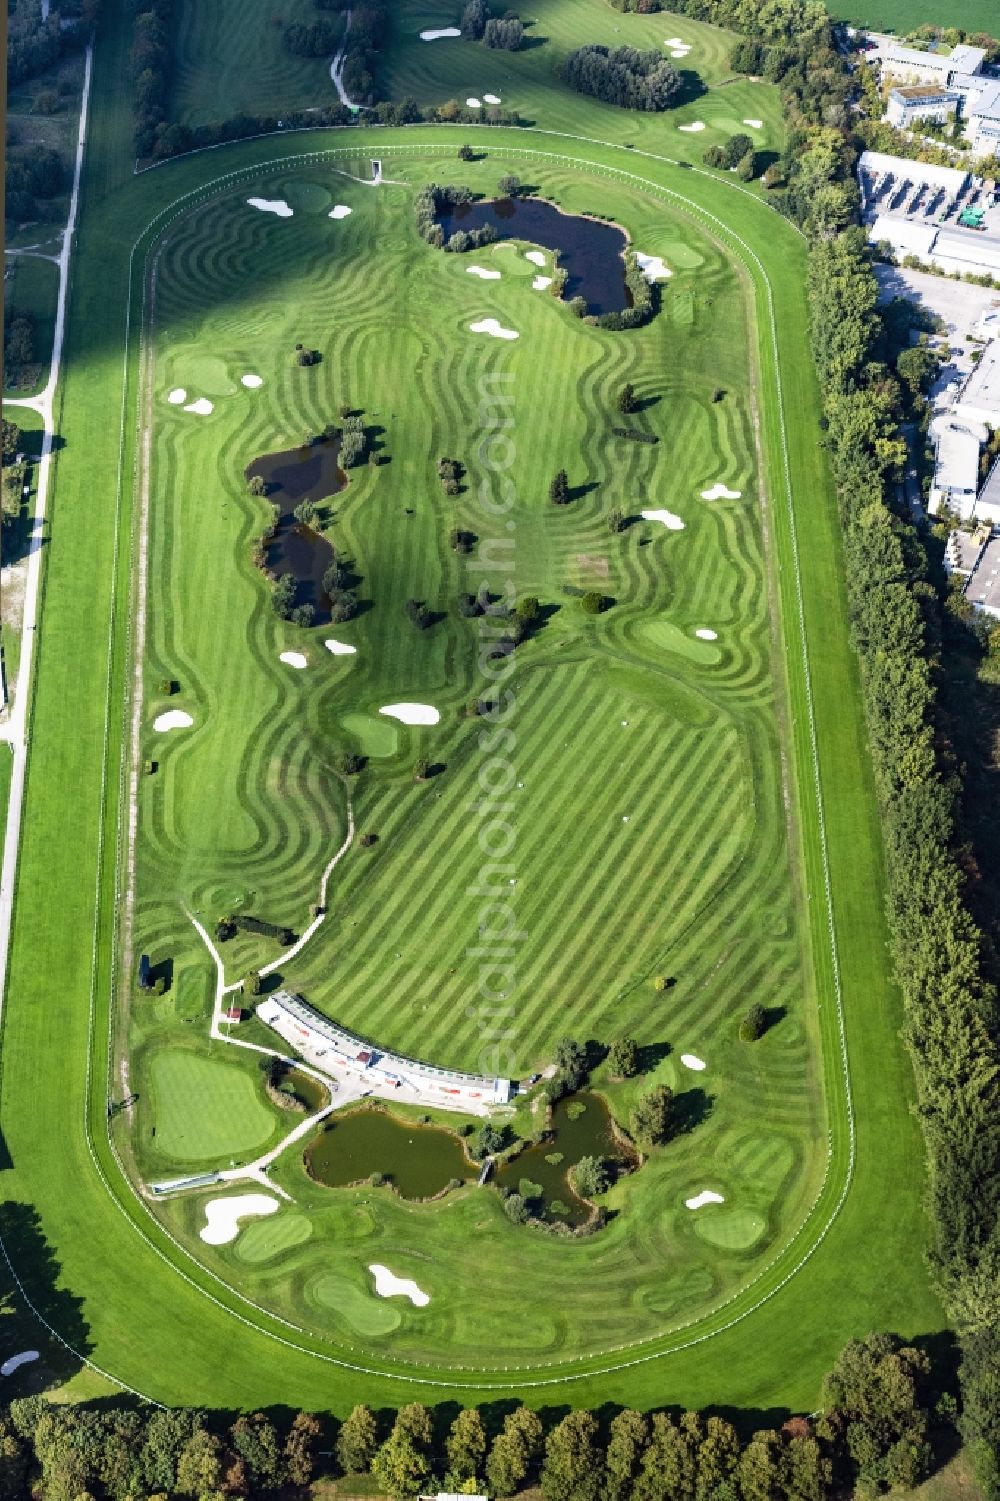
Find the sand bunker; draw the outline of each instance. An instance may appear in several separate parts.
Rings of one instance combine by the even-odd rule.
[[[661,523],[670,530],[677,531],[684,529],[684,524],[681,518],[665,509],[650,509],[639,512],[644,520]]]
[[[683,59],[688,55],[691,49],[690,46],[685,46],[671,50],[671,57],[675,59]]]
[[[397,719],[403,723],[411,725],[433,725],[438,723],[440,719],[440,712],[432,706],[424,704],[404,702],[381,707],[379,713]]]
[[[724,484],[718,482],[711,487],[701,492],[702,498],[707,501],[713,501],[721,498],[728,499],[737,499],[741,498],[742,491],[728,489]]]
[[[636,262],[646,280],[651,282],[672,277],[672,272],[666,265],[661,257],[643,254],[636,251]]]
[[[685,1053],[680,1056],[680,1062],[686,1067],[694,1071],[703,1071],[706,1067],[705,1062],[696,1055]]]
[[[520,335],[515,331],[506,329],[494,318],[488,318],[469,325],[471,331],[479,333],[485,333],[498,338],[509,340],[517,339]]]
[[[356,654],[357,648],[347,643],[341,642],[331,638],[324,641],[324,645],[328,651],[335,655],[351,655]]]
[[[542,267],[546,266],[546,258],[543,252],[536,250],[525,251],[525,257],[528,261],[537,266]]]
[[[281,218],[287,218],[293,216],[293,208],[283,199],[270,200],[258,197],[251,197],[246,200],[249,205],[263,212],[271,213]]]
[[[371,1264],[368,1269],[375,1277],[375,1290],[378,1296],[385,1298],[400,1295],[409,1298],[412,1304],[418,1307],[426,1306],[430,1301],[429,1295],[423,1292],[414,1280],[396,1277],[386,1266],[379,1264]]]
[[[307,664],[307,659],[305,655],[299,652],[293,651],[288,651],[280,653],[280,661],[285,664],[300,670],[306,668]]]
[[[749,118],[745,118],[742,123],[756,129],[760,129],[763,127],[763,123],[761,119]]]
[[[201,1240],[212,1245],[225,1244],[235,1239],[239,1231],[239,1220],[244,1217],[273,1214],[280,1206],[277,1199],[270,1198],[262,1194],[254,1193],[210,1200],[205,1206],[206,1225],[199,1233]]]
[[[214,409],[213,403],[208,399],[203,397],[185,405],[183,409],[188,412],[190,412],[200,415],[206,415],[211,414]]]
[[[466,101],[467,107],[472,108],[481,108],[482,104],[481,100],[475,97],[468,97]]]
[[[467,273],[478,277],[484,280],[490,280],[501,279],[501,272],[473,265],[466,268]]]
[[[241,376],[241,384],[248,389],[256,389],[263,385],[263,379],[259,375],[248,373]]]
[[[714,1192],[705,1190],[693,1197],[685,1200],[686,1207],[691,1210],[695,1210],[709,1204],[720,1204],[725,1202],[724,1197]]]
[[[340,220],[345,218],[351,214],[352,210],[349,206],[342,204],[337,204],[334,208],[329,211],[328,217],[335,220]]]
[[[167,399],[170,404],[180,405],[186,402],[187,398],[187,391],[183,388],[174,388],[168,394]]]
[[[485,103],[493,105],[498,105],[502,102],[500,96],[490,93],[484,93],[483,98]]]
[[[461,36],[460,29],[453,27],[447,27],[436,29],[427,29],[420,32],[420,39],[424,41],[431,41],[444,38],[456,38]]]
[[[694,122],[689,124],[678,126],[679,130],[685,132],[699,132],[705,129],[705,122]]]
[[[21,1366],[39,1359],[39,1352],[35,1350],[26,1350],[5,1359],[0,1366],[0,1376],[9,1376]]]
[[[695,631],[695,635],[698,639],[708,641],[713,641],[717,639],[717,632],[708,628],[700,628]]]
[[[163,732],[178,728],[190,727],[193,723],[192,716],[184,711],[178,710],[170,710],[159,715],[154,721],[153,727],[156,732]]]
[[[534,290],[545,290],[552,284],[553,278],[542,275],[537,275],[533,279],[532,286]]]

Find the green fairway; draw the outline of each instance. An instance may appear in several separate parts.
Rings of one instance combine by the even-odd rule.
[[[494,94],[529,123],[698,161],[706,148],[748,128],[759,150],[778,151],[784,140],[779,93],[775,86],[734,74],[727,63],[736,35],[669,12],[647,15],[618,13],[602,0],[531,0],[517,11],[527,27],[527,45],[515,54],[489,49],[477,42],[452,37],[423,42],[420,31],[454,25],[454,11],[431,0],[403,0],[393,8],[393,29],[382,70],[392,98],[411,96],[421,105],[442,105],[451,99],[464,108],[468,99]],[[575,93],[562,82],[559,69],[568,53],[584,44],[629,45],[670,55],[663,43],[676,37],[691,49],[675,62],[686,84],[679,105],[663,114],[634,113]],[[680,129],[695,123],[703,127],[699,133]]]
[[[950,0],[950,4],[942,5],[939,0],[827,0],[827,9],[835,18],[866,26],[891,30],[903,34],[923,24],[961,28],[970,32],[981,32],[995,36],[1000,28],[1000,22],[994,0]]]
[[[274,1132],[275,1114],[262,1102],[253,1077],[236,1065],[179,1051],[161,1051],[149,1065],[155,1138],[152,1155],[200,1165],[237,1153],[246,1154],[265,1145]]]
[[[538,133],[491,131],[486,160],[458,167],[462,127],[302,135],[207,152],[129,181],[111,169],[125,129],[111,109],[96,115],[59,429],[67,438],[56,490],[3,1052],[2,1107],[8,1203],[33,1215],[58,1268],[13,1247],[25,1295],[45,1307],[55,1280],[80,1300],[72,1344],[116,1378],[166,1401],[330,1407],[489,1390],[534,1400],[812,1407],[819,1375],[847,1336],[881,1325],[919,1336],[942,1328],[923,1270],[922,1159],[896,998],[886,980],[879,839],[845,620],[836,509],[824,466],[804,320],[802,245],[793,229],[732,182],[674,166],[668,125],[650,155]],[[202,1243],[203,1193],[150,1204],[134,1188],[162,1169],[159,1119],[165,1119],[173,1173],[266,1146],[274,1118],[253,1062],[207,1039],[215,974],[186,908],[207,924],[235,909],[304,931],[325,863],[345,838],[348,790],[335,759],[377,725],[390,730],[352,790],[356,828],[379,841],[349,850],[331,880],[326,920],[281,976],[345,1023],[438,1062],[481,1066],[490,1021],[477,1007],[476,801],[484,752],[467,703],[486,689],[476,626],[454,607],[511,519],[515,588],[551,609],[514,659],[513,903],[521,930],[511,1069],[544,1063],[564,1032],[608,1040],[627,1028],[655,1048],[654,1073],[626,1086],[595,1076],[621,1118],[652,1076],[677,1090],[693,1125],[612,1190],[610,1224],[588,1239],[559,1241],[508,1222],[494,1193],[466,1186],[431,1204],[400,1201],[387,1189],[328,1190],[308,1180],[294,1148],[272,1170],[293,1201],[217,1248]],[[607,212],[674,271],[652,324],[621,335],[580,324],[525,276],[516,248],[445,257],[416,238],[411,194],[430,178],[488,188],[509,169],[570,210]],[[276,622],[249,550],[266,514],[241,480],[249,460],[336,420],[341,403],[364,408],[389,463],[357,469],[322,521],[356,570],[365,611],[329,633],[358,647],[354,658],[327,652],[323,625],[304,631]],[[511,374],[513,510],[497,526],[478,504],[496,380]],[[129,915],[129,656],[141,640],[138,778],[135,915]],[[627,379],[647,403],[635,419],[659,445],[612,442],[615,393]],[[228,981],[282,953],[276,942],[242,935],[222,947]],[[171,972],[163,996],[135,995],[133,958],[139,947]],[[376,1297],[368,1266],[416,1280],[430,1303]],[[435,726],[397,726],[377,714],[396,701],[434,705]],[[738,1042],[739,1016],[759,999],[774,1019],[759,1044]],[[467,465],[466,492],[447,499],[434,472],[442,453]],[[669,508],[684,530],[643,521],[613,533],[608,515]],[[548,503],[547,480],[561,463],[581,490],[565,509]],[[608,112],[567,95],[584,135],[601,135]],[[125,1062],[140,1100],[107,1126]],[[388,180],[376,191],[346,177],[377,152]],[[249,195],[288,199],[294,217],[281,220],[246,206]],[[99,59],[106,99],[125,62],[110,43]],[[578,591],[597,588],[616,602],[603,616],[585,616]],[[403,616],[412,596],[443,617],[419,632]],[[201,416],[165,399],[179,384],[214,408]],[[520,334],[513,342],[471,333],[485,315]],[[167,705],[191,715],[191,728],[153,732]],[[479,537],[467,559],[447,545],[456,525]],[[308,370],[293,363],[298,340],[324,356]],[[726,1201],[689,1211],[684,1200],[708,1190]],[[444,768],[424,783],[412,777],[421,756]],[[498,282],[468,276],[469,261],[502,271]],[[717,482],[741,495],[704,501]],[[278,659],[304,650],[303,672]]]
[[[330,79],[329,59],[298,57],[289,52],[282,41],[282,26],[296,23],[311,24],[317,16],[312,0],[219,0],[207,6],[196,0],[182,0],[174,40],[174,67],[171,98],[171,119],[191,126],[223,120],[242,113],[264,116],[280,116],[281,112],[320,106],[337,98]]]

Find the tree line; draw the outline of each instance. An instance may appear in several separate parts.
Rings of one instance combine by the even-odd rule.
[[[83,46],[97,19],[101,0],[87,0],[64,11],[53,4],[47,18],[42,18],[39,0],[7,0],[7,73],[8,85],[14,86],[41,75],[54,66],[62,56]]]
[[[663,111],[675,102],[683,86],[679,72],[662,54],[653,50],[643,51],[630,46],[611,48],[596,44],[589,44],[572,51],[563,62],[562,76],[567,85],[579,92],[625,108],[643,111]]]
[[[461,1493],[484,1490],[501,1499],[536,1483],[546,1501],[745,1501],[820,1501],[855,1491],[872,1497],[894,1486],[912,1487],[928,1472],[933,1456],[935,1391],[928,1356],[892,1334],[874,1334],[846,1346],[824,1384],[819,1412],[743,1435],[727,1417],[697,1412],[575,1411],[548,1425],[531,1409],[504,1403],[484,1410],[410,1403],[393,1412],[357,1404],[341,1424],[303,1411],[277,1420],[263,1411],[230,1418],[193,1409],[161,1409],[120,1401],[92,1406],[51,1404],[41,1395],[16,1399],[0,1410],[0,1493],[6,1501],[35,1497],[45,1501],[136,1501],[182,1497],[211,1501],[302,1491],[318,1475],[372,1476],[385,1495],[404,1499],[438,1487]]]

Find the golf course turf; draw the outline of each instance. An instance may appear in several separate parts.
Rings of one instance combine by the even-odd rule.
[[[97,119],[69,331],[63,422],[5,1031],[2,1105],[10,1198],[35,1207],[64,1285],[78,1295],[94,1364],[160,1400],[345,1406],[421,1390],[779,1407],[812,1403],[818,1377],[844,1338],[879,1325],[924,1334],[940,1327],[922,1269],[921,1156],[885,964],[878,841],[844,615],[835,506],[821,457],[804,317],[802,244],[752,193],[654,156],[538,132],[484,132],[485,162],[455,163],[463,129],[327,133],[250,143],[171,164],[105,195],[108,144]],[[443,497],[433,464],[445,452],[475,470],[475,386],[482,370],[514,372],[517,590],[559,607],[515,656],[517,775],[524,783],[524,951],[512,1068],[544,1062],[563,1033],[670,1045],[655,1077],[714,1096],[707,1116],[613,1192],[614,1220],[590,1240],[564,1243],[504,1222],[497,1198],[468,1188],[432,1206],[308,1184],[292,1153],[274,1175],[302,1204],[246,1226],[228,1247],[198,1246],[204,1196],[168,1201],[162,1228],[129,1186],[118,1154],[153,1172],[161,1108],[210,1091],[176,1063],[157,1087],[158,1059],[207,1053],[212,974],[183,905],[211,920],[236,906],[302,931],[324,862],[343,837],[346,792],[332,760],[354,742],[343,717],[409,698],[442,711],[434,729],[398,728],[398,751],[364,770],[353,795],[356,825],[380,838],[347,854],[326,921],[287,979],[342,1022],[437,1062],[475,1067],[477,1035],[460,966],[470,927],[462,820],[478,769],[463,708],[476,691],[474,626],[453,609],[467,564],[446,547],[452,525],[477,530],[474,496]],[[607,212],[676,270],[649,327],[620,334],[589,328],[514,270],[516,247],[448,257],[416,240],[410,202],[423,181],[463,181],[486,192],[509,170],[570,210]],[[377,423],[388,464],[357,470],[335,503],[331,537],[355,565],[369,610],[334,630],[278,624],[248,550],[265,511],[240,483],[246,463],[334,420],[345,401]],[[133,998],[134,975],[115,969],[128,863],[127,732],[143,484],[148,474],[150,531],[141,751],[159,767],[140,781],[134,944],[174,964],[166,996]],[[640,453],[611,446],[614,394],[627,379],[654,402],[636,418],[661,440]],[[354,212],[338,222],[313,206],[282,221],[245,205],[251,195],[317,204],[317,183]],[[428,1307],[371,1298],[370,1261],[425,1287]],[[734,1038],[740,1015],[757,998],[784,1015],[752,1049]],[[656,624],[717,631],[717,661],[676,650]],[[606,513],[660,506],[682,516],[683,532],[642,521],[612,535]],[[681,1201],[721,1181],[726,1200],[714,1238]],[[225,949],[228,979],[278,954],[242,936]],[[167,676],[192,729],[151,734]],[[591,620],[578,607],[596,558],[613,608]],[[338,176],[377,154],[391,183],[374,190]],[[238,1102],[258,1072],[214,1043]],[[545,490],[560,463],[585,493],[555,509]],[[271,1107],[258,1095],[242,1150],[264,1149]],[[139,1104],[107,1125],[107,1098],[121,1098],[123,1057]],[[410,596],[446,617],[419,633],[402,616]],[[481,340],[467,325],[495,314],[519,339]],[[215,404],[205,417],[166,403],[176,386]],[[710,1069],[685,1081],[678,1054],[690,1048]],[[417,756],[444,763],[442,775],[413,784]],[[392,362],[384,360],[385,316],[396,286]],[[317,368],[294,365],[295,341],[323,352]],[[706,503],[699,492],[722,480],[742,496]],[[358,646],[353,659],[325,652],[329,633]],[[25,1293],[44,1297],[4,1237]],[[499,283],[467,276],[468,261],[502,270]],[[302,673],[278,661],[286,649],[306,652]],[[842,986],[833,983],[830,907]],[[54,909],[62,941],[45,943]]]

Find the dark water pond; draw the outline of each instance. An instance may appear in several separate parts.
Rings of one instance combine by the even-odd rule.
[[[311,1076],[296,1069],[290,1069],[285,1075],[279,1088],[293,1096],[306,1106],[309,1112],[317,1112],[329,1102],[329,1093],[320,1082]]]
[[[439,220],[446,239],[457,230],[474,230],[490,224],[499,240],[519,239],[559,253],[559,264],[569,274],[563,296],[565,300],[583,296],[592,315],[624,310],[632,304],[625,283],[624,252],[628,244],[625,232],[613,225],[577,215],[563,213],[550,203],[536,198],[488,200],[461,206]]]
[[[264,455],[254,460],[245,471],[247,481],[259,475],[266,483],[268,500],[279,507],[279,521],[276,533],[266,548],[267,568],[278,577],[290,573],[297,585],[295,604],[312,604],[317,624],[329,618],[329,600],[321,587],[324,574],[334,558],[333,547],[320,533],[295,519],[294,510],[304,499],[319,503],[338,492],[348,481],[338,464],[340,438],[332,438],[295,448]]]
[[[558,1101],[553,1110],[551,1133],[544,1142],[532,1146],[499,1168],[493,1180],[497,1186],[519,1191],[520,1182],[525,1179],[541,1188],[545,1208],[543,1217],[552,1222],[560,1221],[572,1227],[581,1224],[590,1216],[590,1206],[576,1195],[570,1184],[569,1169],[586,1156],[620,1160],[622,1153],[615,1140],[610,1115],[602,1098],[593,1092],[584,1091]],[[553,1210],[553,1204],[562,1205],[565,1211]]]
[[[428,1126],[411,1125],[382,1110],[361,1109],[332,1120],[305,1153],[307,1166],[314,1179],[335,1188],[364,1180],[379,1172],[385,1176],[405,1199],[425,1199],[442,1191],[452,1179],[467,1181],[476,1177],[478,1169],[467,1158],[460,1138],[452,1132]]]

